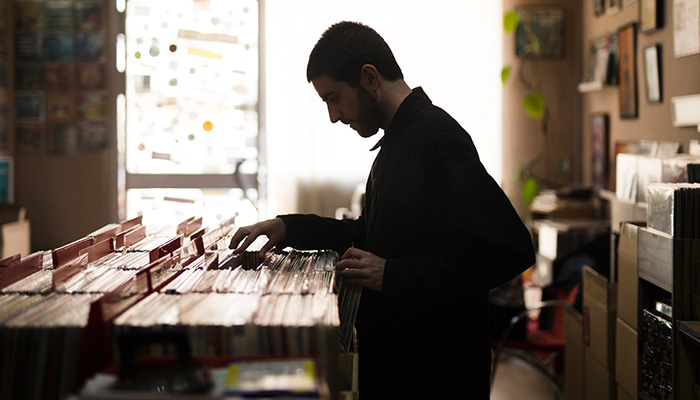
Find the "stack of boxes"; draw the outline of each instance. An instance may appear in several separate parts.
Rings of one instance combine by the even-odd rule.
[[[615,399],[615,353],[614,349],[615,331],[615,320],[617,309],[617,284],[609,282],[607,278],[598,273],[589,267],[583,267],[583,326],[584,360],[583,380],[584,384],[584,399],[589,400]]]
[[[618,290],[621,295],[618,296],[615,338],[615,373],[617,384],[617,400],[629,400],[638,398],[638,316],[638,291],[637,240],[639,227],[644,225],[626,222],[621,225],[617,255],[618,279]]]
[[[640,226],[633,223],[623,223],[618,234],[617,257],[617,281],[612,281],[589,267],[583,268],[583,312],[579,313],[571,307],[567,312],[565,322],[565,371],[564,390],[566,400],[620,400],[637,399],[637,286],[637,231]]]

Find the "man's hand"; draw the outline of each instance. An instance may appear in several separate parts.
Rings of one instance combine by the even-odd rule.
[[[342,260],[336,264],[336,274],[343,278],[344,282],[351,284],[357,284],[372,290],[378,291],[382,291],[383,276],[386,260],[372,253],[354,248],[350,248],[345,253]]]
[[[229,245],[229,249],[235,249],[233,254],[239,254],[246,250],[256,238],[262,235],[267,236],[268,241],[260,250],[259,255],[261,258],[276,245],[286,238],[286,226],[280,217],[268,220],[259,222],[255,224],[239,228],[234,234]],[[245,238],[242,244],[238,244]]]

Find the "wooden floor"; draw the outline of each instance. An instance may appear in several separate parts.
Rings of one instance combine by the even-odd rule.
[[[496,376],[491,394],[491,400],[559,400],[552,385],[542,373],[529,364],[516,357],[503,354],[497,367]]]

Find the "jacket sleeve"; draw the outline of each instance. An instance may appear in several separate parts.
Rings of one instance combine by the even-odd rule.
[[[383,286],[384,295],[402,304],[406,301],[419,301],[423,299],[438,299],[446,295],[471,290],[485,290],[500,286],[533,265],[535,260],[532,237],[505,194],[484,168],[468,137],[462,140],[453,136],[443,136],[433,140],[422,149],[416,187],[430,187],[430,193],[416,195],[420,203],[418,208],[426,211],[421,223],[421,249],[415,253],[388,259],[385,266]]]
[[[286,238],[280,243],[278,247],[292,247],[299,250],[320,249],[328,249],[337,251],[342,255],[350,246],[364,247],[364,216],[354,220],[345,219],[341,220],[310,214],[290,214],[277,216],[284,221],[286,228]]]

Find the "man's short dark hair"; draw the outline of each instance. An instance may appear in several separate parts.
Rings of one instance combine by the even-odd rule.
[[[322,75],[326,75],[336,80],[345,82],[353,86],[358,86],[362,66],[366,64],[372,64],[384,78],[390,81],[403,79],[403,74],[389,46],[375,30],[361,23],[344,21],[333,25],[325,31],[314,47],[309,57],[307,68],[307,78],[309,82]]]

